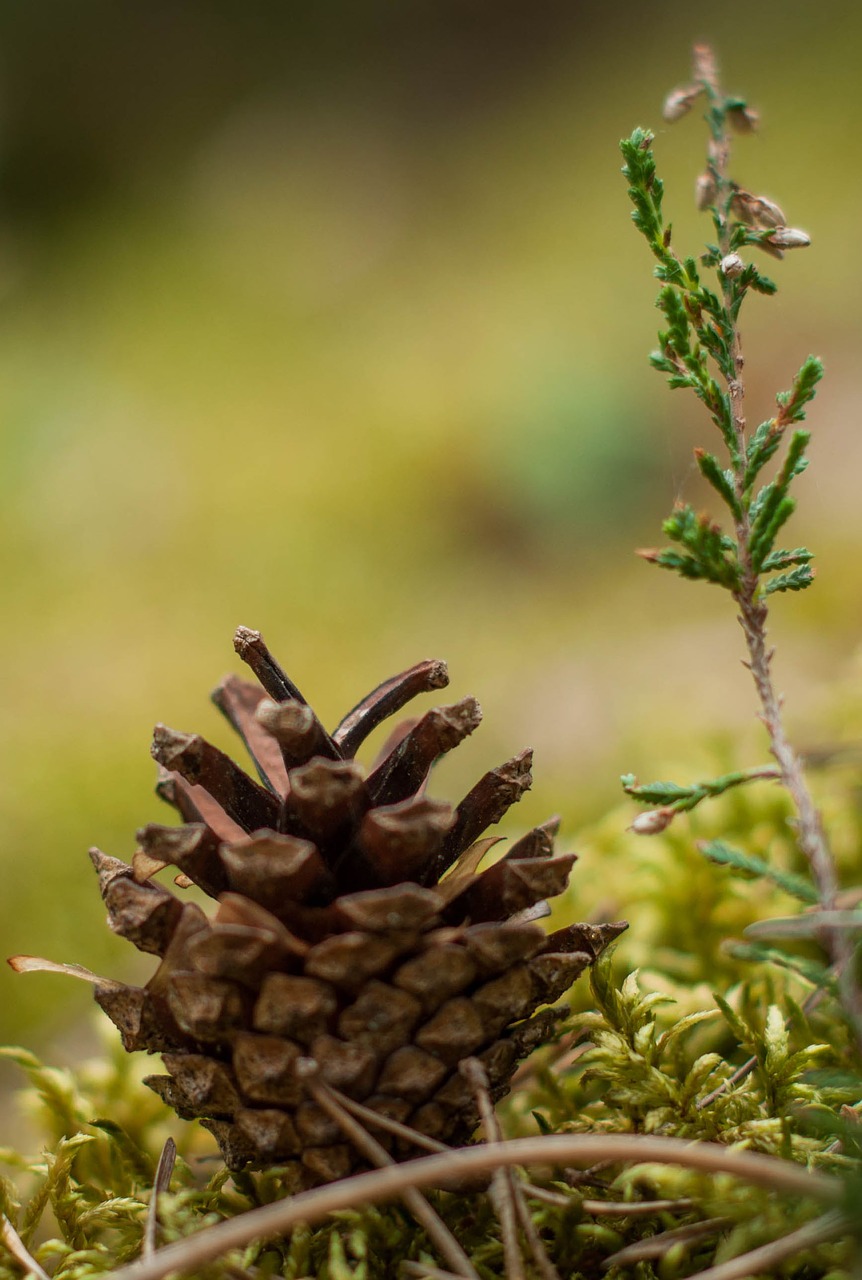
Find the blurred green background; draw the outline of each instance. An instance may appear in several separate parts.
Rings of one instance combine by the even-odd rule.
[[[237,623],[257,627],[329,724],[381,678],[428,655],[449,659],[453,697],[477,693],[486,724],[441,770],[436,790],[456,798],[481,772],[528,744],[536,748],[535,785],[508,831],[561,810],[569,833],[617,800],[620,771],[655,776],[660,759],[696,738],[754,724],[733,609],[718,594],[651,571],[630,553],[659,539],[658,523],[677,496],[698,500],[690,447],[708,434],[692,403],[669,394],[645,363],[657,322],[648,254],[630,226],[616,141],[636,124],[653,125],[677,242],[696,252],[709,228],[692,208],[692,183],[702,164],[705,132],[695,115],[668,131],[659,118],[663,93],[686,77],[693,38],[715,41],[729,84],[763,108],[764,131],[737,144],[735,176],[779,201],[814,246],[773,265],[780,298],[751,302],[747,324],[752,419],[759,420],[810,349],[825,357],[829,378],[815,408],[813,457],[792,539],[818,551],[819,584],[807,597],[777,600],[778,675],[800,733],[814,733],[829,685],[858,682],[852,663],[862,610],[859,399],[862,9],[837,2],[705,6],[460,0],[300,4],[7,0],[0,8],[0,330],[2,627],[0,929],[4,954],[24,951],[127,974],[131,948],[109,935],[85,850],[91,843],[128,858],[138,825],[168,816],[152,795],[151,728],[156,719],[230,743],[206,695],[235,660],[230,639]],[[87,988],[57,977],[17,978],[0,971],[0,1040],[37,1041],[74,1025],[91,1003]]]

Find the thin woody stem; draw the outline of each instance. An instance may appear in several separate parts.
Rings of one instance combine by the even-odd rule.
[[[497,1169],[492,1176],[491,1191],[492,1202],[497,1208],[504,1248],[507,1280],[513,1280],[525,1274],[517,1247],[517,1225],[524,1234],[537,1269],[543,1280],[560,1280],[559,1273],[549,1257],[525,1200],[525,1188],[512,1168]],[[473,1089],[487,1143],[499,1143],[503,1141],[502,1131],[491,1101],[488,1078],[484,1067],[478,1059],[470,1058],[460,1064],[460,1071]]]
[[[156,1251],[158,1231],[158,1207],[159,1195],[169,1191],[177,1154],[175,1141],[169,1137],[165,1143],[156,1169],[144,1233],[142,1252],[144,1257],[150,1256]]]
[[[591,1164],[598,1160],[672,1163],[715,1173],[725,1173],[793,1195],[805,1195],[831,1206],[840,1206],[844,1192],[842,1180],[773,1157],[709,1143],[690,1143],[682,1140],[652,1136],[611,1134],[577,1135],[562,1134],[518,1139],[494,1144],[454,1150],[362,1174],[264,1206],[206,1228],[196,1234],[162,1248],[153,1255],[111,1272],[112,1280],[159,1280],[171,1273],[196,1273],[207,1263],[254,1240],[284,1236],[300,1222],[310,1226],[336,1211],[384,1201],[402,1195],[406,1187],[427,1187],[476,1176],[502,1166]]]
[[[10,1254],[25,1271],[30,1276],[37,1280],[50,1280],[49,1276],[32,1256],[15,1228],[5,1215],[0,1215],[0,1239]]]
[[[317,1076],[317,1065],[306,1058],[304,1076],[307,1089],[317,1104],[335,1120],[346,1136],[369,1162],[378,1168],[392,1168],[395,1164],[394,1160],[363,1126],[342,1107],[332,1092]],[[407,1183],[401,1194],[401,1198],[439,1251],[453,1273],[468,1280],[479,1280],[478,1274],[463,1249],[419,1190]]]
[[[840,1213],[832,1211],[769,1243],[726,1261],[699,1273],[699,1280],[744,1280],[753,1275],[771,1272],[785,1261],[817,1245],[838,1239],[847,1232],[847,1223]]]
[[[834,909],[838,888],[835,866],[819,814],[806,781],[801,760],[788,739],[781,713],[782,700],[776,691],[771,672],[772,649],[767,646],[767,605],[760,592],[759,575],[752,558],[750,512],[744,494],[747,457],[744,362],[739,326],[733,318],[733,280],[720,273],[724,307],[732,335],[731,352],[734,376],[725,378],[736,444],[736,457],[731,459],[739,514],[735,522],[740,578],[734,597],[749,656],[748,663],[761,707],[761,717],[768,734],[772,753],[780,769],[782,783],[792,799],[797,814],[796,829],[799,847],[807,861],[824,911]],[[715,204],[722,257],[732,251],[729,208],[734,189],[728,174],[731,145],[726,122],[726,99],[720,87],[715,59],[708,46],[695,46],[695,76],[703,85],[709,104],[708,120],[712,134],[709,151],[709,164],[716,186]],[[852,940],[835,929],[823,933],[832,961],[840,969],[843,1003],[862,1047],[862,995],[854,978]]]
[[[518,1223],[515,1201],[516,1196],[513,1171],[509,1168],[494,1170],[489,1191],[490,1201],[495,1210],[500,1227],[503,1249],[506,1280],[526,1280],[526,1274],[518,1240]],[[460,1073],[465,1079],[473,1091],[487,1143],[497,1143],[502,1139],[499,1126],[490,1097],[487,1074],[479,1060],[467,1057],[459,1066]]]

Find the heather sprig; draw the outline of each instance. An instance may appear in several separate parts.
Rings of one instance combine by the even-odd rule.
[[[744,191],[727,175],[731,128],[746,109],[739,98],[725,97],[717,86],[713,60],[701,46],[695,56],[696,85],[668,97],[665,116],[673,121],[703,96],[710,133],[707,166],[697,183],[698,205],[711,214],[716,239],[697,260],[677,255],[663,212],[663,184],[656,175],[652,133],[640,128],[621,143],[634,220],[657,260],[655,275],[663,283],[656,304],[667,324],[659,332],[659,349],[650,356],[653,367],[666,374],[671,389],[690,389],[705,406],[724,443],[728,466],[703,447],[695,450],[696,465],[730,516],[727,529],[687,504],[678,504],[663,526],[664,534],[681,549],[641,550],[641,556],[684,577],[711,581],[739,597],[757,599],[776,591],[804,589],[814,578],[809,566],[812,555],[806,548],[777,549],[776,537],[796,507],[790,486],[808,465],[805,450],[811,434],[801,429],[787,437],[789,427],[802,421],[823,371],[819,358],[807,356],[789,389],[776,395],[776,412],[748,436],[743,410],[744,389],[739,314],[748,293],[774,294],[777,286],[752,262],[744,262],[738,250],[756,246],[782,258],[784,249],[809,243],[804,233],[786,227],[780,208],[771,200]],[[766,465],[786,442],[785,457],[774,479],[756,487]],[[700,271],[709,272],[715,287],[705,284]]]
[[[796,506],[794,484],[807,467],[810,432],[800,427],[823,372],[821,361],[811,354],[804,359],[788,390],[777,393],[774,413],[750,432],[746,421],[744,364],[739,317],[750,293],[773,295],[777,287],[749,254],[763,252],[781,260],[786,251],[809,245],[808,235],[788,225],[782,209],[769,197],[744,190],[730,175],[731,143],[734,132],[750,133],[760,120],[744,100],[723,92],[712,50],[702,45],[695,47],[692,82],[673,91],[664,102],[664,117],[672,123],[701,103],[708,128],[707,162],[695,185],[697,207],[710,215],[714,236],[698,259],[677,253],[665,215],[663,184],[656,174],[652,132],[638,128],[621,145],[635,223],[657,261],[654,273],[662,284],[656,304],[665,319],[651,364],[666,376],[671,389],[688,389],[702,402],[721,437],[723,457],[702,448],[695,449],[696,464],[723,515],[720,519],[680,502],[662,526],[671,547],[640,550],[646,560],[686,578],[707,581],[729,592],[735,604],[776,770],[753,769],[689,786],[663,782],[638,786],[630,775],[623,778],[623,786],[635,800],[652,806],[631,824],[638,834],[656,834],[679,814],[732,786],[776,775],[793,799],[797,843],[809,866],[815,898],[821,909],[819,937],[826,949],[832,980],[840,982],[845,1012],[862,1046],[862,995],[855,977],[856,933],[834,923],[837,889],[834,861],[799,758],[785,732],[781,700],[772,678],[772,648],[767,644],[768,597],[774,593],[803,590],[813,583],[812,554],[805,546],[789,548],[778,541]],[[749,944],[748,955],[776,960],[773,950]],[[746,855],[725,862],[739,870]]]

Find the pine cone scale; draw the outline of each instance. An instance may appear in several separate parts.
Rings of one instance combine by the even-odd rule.
[[[157,762],[170,771],[180,773],[189,784],[200,787],[218,803],[229,818],[246,831],[274,826],[278,820],[279,806],[277,798],[247,775],[229,757],[197,735],[179,733],[162,725],[156,725],[151,752]]]
[[[241,738],[254,763],[262,784],[279,797],[287,791],[287,769],[278,743],[259,720],[257,714],[266,697],[265,691],[232,675],[225,678],[211,695],[212,700]]]
[[[482,834],[486,828],[499,822],[511,806],[519,800],[532,784],[532,750],[525,750],[501,766],[486,773],[456,808],[454,825],[445,838],[441,852],[428,868],[424,883],[435,882]]]
[[[438,660],[426,660],[384,682],[363,698],[341,721],[332,735],[345,758],[351,758],[370,733],[388,718],[395,714],[419,694],[446,687],[449,682],[448,670],[445,663]]]

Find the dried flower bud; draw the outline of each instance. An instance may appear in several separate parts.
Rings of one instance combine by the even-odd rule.
[[[740,102],[730,107],[727,113],[727,117],[732,127],[738,132],[744,134],[749,134],[753,132],[759,127],[760,115],[758,111],[750,107],[745,102]]]
[[[663,118],[669,123],[673,123],[688,113],[698,96],[702,93],[703,87],[699,84],[691,84],[677,87],[669,93],[664,102],[662,110]]]
[[[718,71],[715,56],[711,46],[705,43],[695,43],[693,50],[693,73],[698,81],[714,85],[717,83]]]
[[[698,176],[695,183],[695,200],[697,209],[702,212],[714,205],[717,197],[717,183],[714,175],[711,171],[707,171]]]
[[[643,835],[652,835],[661,833],[669,826],[675,815],[675,810],[668,805],[660,808],[646,811],[638,815],[630,825],[630,830],[636,834]]]
[[[780,249],[791,249],[810,246],[810,239],[807,234],[798,229],[783,226],[778,228],[767,237],[767,241],[773,246]]]
[[[762,229],[778,228],[786,226],[786,216],[777,204],[764,196],[757,196],[740,188],[736,188],[730,202],[731,211],[743,223]]]
[[[728,278],[733,279],[737,277],[743,272],[745,265],[741,257],[736,253],[730,253],[723,258],[720,265],[721,272]]]

